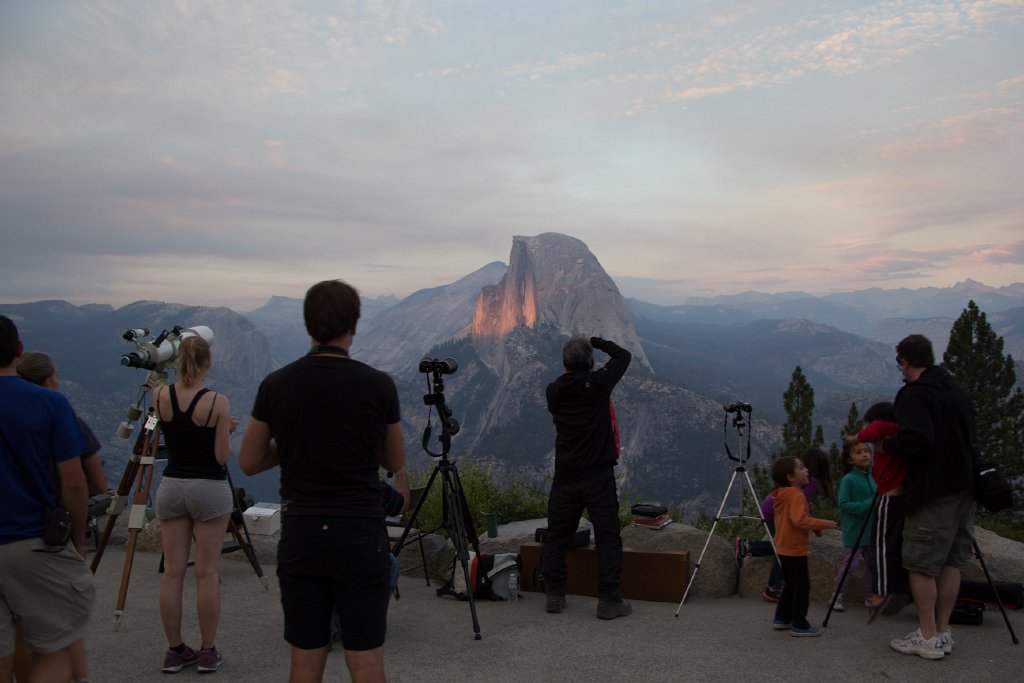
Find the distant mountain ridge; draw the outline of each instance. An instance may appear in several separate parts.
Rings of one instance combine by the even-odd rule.
[[[801,365],[816,393],[815,420],[834,441],[852,402],[862,409],[879,398],[891,398],[899,385],[892,346],[909,331],[928,334],[941,352],[953,321],[972,298],[978,302],[1016,360],[1024,356],[1024,283],[994,289],[970,280],[945,289],[862,291],[815,297],[800,292],[743,294],[690,300],[681,306],[661,306],[625,298],[583,241],[556,233],[514,237],[508,263],[493,262],[448,285],[421,290],[403,299],[365,299],[352,356],[391,373],[399,386],[410,463],[423,469],[433,463],[419,445],[427,411],[422,399],[429,386],[416,366],[423,355],[458,358],[459,371],[445,378],[447,398],[463,428],[453,442],[453,456],[477,459],[500,476],[516,476],[540,483],[551,474],[554,430],[544,404],[543,388],[560,373],[560,346],[570,334],[598,335],[615,340],[634,353],[634,362],[614,395],[624,434],[619,473],[629,495],[699,508],[718,501],[733,466],[724,456],[723,439],[736,436],[723,426],[722,403],[745,399],[754,405],[752,432],[755,461],[779,446],[782,396],[795,365]],[[111,479],[116,481],[128,446],[111,435],[146,374],[119,366],[118,357],[131,348],[120,336],[128,327],[148,327],[155,333],[176,325],[209,325],[216,335],[211,385],[227,394],[243,424],[261,378],[308,350],[300,299],[273,296],[264,306],[243,315],[229,309],[140,301],[118,309],[98,303],[79,307],[60,300],[0,305],[0,312],[15,318],[27,347],[47,351],[57,359],[66,392],[103,441]],[[276,472],[246,479],[235,472],[236,479],[263,499],[276,500]]]

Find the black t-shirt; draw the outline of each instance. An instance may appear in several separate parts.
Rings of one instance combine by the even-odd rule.
[[[326,514],[340,516],[379,517],[383,515],[377,475],[387,426],[400,421],[400,409],[396,386],[389,375],[347,357],[319,355],[304,357],[268,375],[260,386],[251,417],[268,424],[272,437],[276,440],[281,466],[281,497],[287,514]]]

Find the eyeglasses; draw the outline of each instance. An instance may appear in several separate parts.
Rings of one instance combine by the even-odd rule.
[[[904,365],[907,361],[901,357],[897,357],[896,359],[897,367],[901,370],[903,369]]]

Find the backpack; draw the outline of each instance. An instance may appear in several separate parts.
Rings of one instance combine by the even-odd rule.
[[[472,593],[475,599],[508,600],[510,575],[515,571],[518,580],[519,564],[519,555],[513,553],[479,554],[469,550],[468,568],[473,589]],[[453,564],[452,578],[441,588],[437,590],[437,595],[451,595],[460,600],[468,600],[465,578],[461,563],[456,559]]]

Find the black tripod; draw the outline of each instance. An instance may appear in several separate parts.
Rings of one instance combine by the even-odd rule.
[[[453,573],[457,562],[461,564],[466,586],[475,640],[481,640],[481,635],[476,610],[469,566],[469,549],[480,555],[479,542],[465,498],[455,462],[448,459],[452,436],[458,433],[460,427],[445,402],[442,375],[454,373],[457,368],[456,360],[450,358],[440,361],[424,357],[419,366],[420,371],[432,375],[432,390],[423,399],[426,405],[436,407],[441,427],[441,433],[438,438],[442,447],[439,453],[432,452],[429,447],[431,428],[428,415],[428,424],[424,431],[422,442],[423,448],[429,455],[440,458],[429,478],[419,502],[411,514],[403,531],[393,550],[393,554],[397,557],[404,546],[411,530],[415,528],[419,513],[439,473],[442,487],[442,521],[440,526],[424,533],[432,533],[444,528],[454,547]],[[439,596],[452,592],[450,582],[436,591]]]
[[[979,547],[975,539],[973,545],[974,552],[982,567],[985,576],[1014,644],[1019,644],[1018,638],[1009,620],[1004,604]],[[854,559],[852,554],[849,561],[845,563],[839,582],[839,587],[833,595],[824,620],[822,626],[827,627],[837,599],[842,590]],[[870,512],[865,519],[859,531],[854,547],[859,548],[865,532],[872,517],[876,513],[880,499],[880,493],[876,490],[870,506]]]
[[[766,534],[772,545],[773,554],[778,557],[773,538],[759,505],[757,495],[745,466],[751,456],[750,429],[746,435],[746,454],[739,456],[733,455],[728,444],[728,414],[733,413],[732,423],[738,434],[742,444],[743,430],[747,425],[742,413],[750,414],[752,409],[749,403],[735,402],[723,407],[726,412],[723,423],[723,439],[727,457],[737,464],[721,502],[700,555],[695,565],[686,589],[675,614],[676,618],[688,596],[704,556],[719,522],[725,519],[735,519],[752,521],[759,520],[764,527]],[[723,517],[722,513],[737,478],[741,473],[744,478],[759,515],[755,517],[742,514],[744,506],[744,490],[741,484],[739,491],[739,514]]]

